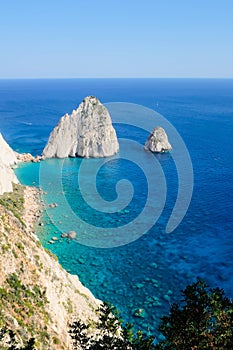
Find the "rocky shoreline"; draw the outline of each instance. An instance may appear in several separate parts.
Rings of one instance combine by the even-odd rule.
[[[20,344],[33,336],[37,342],[36,350],[50,350],[72,349],[72,340],[69,334],[70,324],[76,320],[89,324],[93,324],[93,332],[98,318],[96,311],[102,303],[95,298],[91,292],[81,284],[77,276],[73,276],[63,269],[55,256],[44,249],[36,235],[36,225],[39,221],[43,212],[43,203],[40,197],[41,191],[34,187],[15,185],[14,191],[6,195],[0,206],[0,285],[1,289],[0,308],[0,322],[6,325],[7,329],[14,331]],[[16,210],[13,203],[18,205]],[[11,198],[12,204],[8,205]]]
[[[44,157],[42,156],[38,156],[40,155],[35,156],[35,157],[29,153],[22,153],[14,152],[17,160],[19,162],[35,162],[33,163],[40,162],[42,160],[44,160]]]
[[[36,224],[39,223],[41,217],[43,213],[44,208],[44,204],[42,200],[41,199],[41,191],[37,188],[35,187],[25,186],[24,191],[24,213],[22,218],[25,223],[27,231],[33,233],[34,235],[36,227]]]

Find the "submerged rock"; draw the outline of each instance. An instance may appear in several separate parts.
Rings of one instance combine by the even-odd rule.
[[[77,235],[78,234],[74,231],[69,231],[67,235],[68,238],[71,239],[75,239]]]
[[[163,128],[158,126],[158,127],[155,128],[149,136],[145,144],[144,149],[153,152],[161,153],[169,151],[173,148],[172,147],[168,140],[167,134]]]
[[[61,238],[65,238],[69,236],[68,235],[67,233],[62,233],[61,236]]]
[[[58,124],[51,133],[47,144],[43,151],[43,157],[48,158],[82,157],[87,158],[91,157],[96,158],[111,156],[117,153],[119,149],[119,146],[115,130],[112,125],[111,117],[106,107],[102,105],[100,101],[95,97],[87,96],[79,106],[78,109],[69,114],[64,115],[60,120]]]
[[[145,318],[145,310],[141,308],[134,310],[133,315],[140,318]]]

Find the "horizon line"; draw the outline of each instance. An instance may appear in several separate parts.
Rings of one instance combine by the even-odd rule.
[[[178,77],[180,76],[174,77],[116,77],[112,76],[114,77],[11,77],[1,78],[0,76],[0,80],[67,80],[86,79],[224,79],[228,80],[233,79],[233,77],[207,77],[203,76],[197,77]]]

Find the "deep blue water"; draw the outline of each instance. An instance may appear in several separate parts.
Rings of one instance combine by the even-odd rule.
[[[76,79],[72,80],[0,80],[0,131],[12,147],[18,151],[40,154],[47,141],[50,132],[62,115],[74,110],[86,95],[96,95],[103,103],[116,102],[134,103],[156,110],[170,122],[182,138],[190,154],[194,175],[193,196],[188,210],[181,224],[171,233],[166,233],[166,225],[177,197],[178,184],[183,187],[188,184],[179,184],[176,166],[173,156],[176,151],[160,156],[149,155],[135,146],[128,148],[129,159],[138,154],[142,154],[147,165],[152,164],[147,169],[156,187],[156,199],[150,211],[156,210],[162,200],[163,172],[167,191],[162,212],[155,224],[148,232],[129,244],[117,247],[106,248],[97,248],[64,239],[52,245],[47,242],[54,236],[60,237],[61,232],[74,228],[81,237],[89,234],[85,229],[85,224],[76,224],[64,206],[64,193],[69,207],[86,223],[109,229],[126,224],[140,215],[148,194],[148,178],[142,169],[129,160],[113,157],[100,169],[96,179],[97,189],[104,200],[111,201],[117,199],[116,184],[120,179],[126,179],[134,186],[134,195],[132,201],[123,209],[114,213],[105,214],[95,210],[83,200],[77,179],[82,163],[82,159],[49,160],[39,164],[28,164],[17,169],[17,174],[23,183],[40,185],[48,192],[44,199],[47,204],[56,202],[60,205],[54,209],[49,208],[44,218],[45,226],[38,228],[38,234],[43,244],[57,255],[62,265],[73,274],[78,274],[79,278],[97,297],[114,303],[120,310],[125,318],[144,330],[155,334],[160,317],[169,310],[170,303],[180,299],[180,290],[200,276],[206,279],[209,285],[222,287],[228,296],[233,297],[233,263],[232,259],[233,245],[232,229],[233,225],[233,185],[232,176],[233,168],[232,145],[233,123],[233,80],[205,79]],[[136,115],[132,114],[132,125],[115,124],[119,138],[133,139],[140,144],[144,143],[147,136],[145,130],[135,127]],[[88,175],[84,177],[88,197],[88,187],[91,183],[92,170],[98,161],[88,160]],[[145,318],[134,317],[134,311],[139,308],[145,309]],[[56,182],[56,174],[60,171],[62,175],[62,192]],[[131,235],[132,231],[125,229],[125,236]],[[42,167],[42,179],[38,179]],[[144,118],[146,126],[147,118],[145,113]],[[126,198],[129,191],[125,191]],[[102,237],[96,236],[101,241]]]

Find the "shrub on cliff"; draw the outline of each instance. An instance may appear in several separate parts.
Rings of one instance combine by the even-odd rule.
[[[140,331],[135,334],[131,324],[124,325],[122,320],[120,319],[118,310],[114,306],[109,303],[103,303],[99,310],[99,318],[100,322],[95,325],[98,335],[91,335],[91,325],[86,325],[79,321],[75,322],[71,325],[70,333],[73,341],[74,350],[79,349],[80,344],[83,349],[96,350],[104,349],[105,350],[151,350],[155,349],[153,344],[154,338],[146,336]]]
[[[100,323],[97,326],[101,332],[102,336],[100,337],[89,336],[90,327],[79,322],[73,324],[70,332],[74,342],[74,350],[79,343],[87,349],[94,350],[100,349],[139,350],[226,350],[233,350],[233,302],[224,295],[224,291],[218,288],[212,289],[208,287],[205,281],[199,279],[191,285],[189,285],[182,291],[183,299],[179,304],[176,303],[172,305],[168,316],[162,317],[162,321],[159,329],[165,339],[155,344],[153,337],[148,337],[144,335],[139,331],[135,335],[130,325],[124,325],[114,307],[109,304],[104,304],[101,309]],[[119,337],[119,327],[122,331]]]
[[[162,321],[159,329],[165,339],[154,345],[154,337],[148,337],[139,331],[135,334],[131,325],[129,324],[124,325],[123,321],[120,319],[118,311],[110,304],[104,302],[99,311],[99,322],[92,327],[91,325],[86,325],[80,321],[74,322],[70,328],[70,334],[73,340],[73,349],[81,349],[98,350],[102,349],[107,350],[211,350],[233,350],[233,301],[226,297],[223,290],[218,288],[213,289],[208,287],[205,281],[199,279],[191,285],[188,285],[182,292],[183,298],[179,304],[176,303],[172,305],[168,316],[162,317]],[[34,339],[30,339],[24,347],[19,347],[14,333],[10,330],[4,329],[0,329],[0,348],[6,350],[12,350],[17,349],[26,350],[30,350],[34,349]],[[1,341],[7,333],[8,337],[8,344],[1,348]]]
[[[35,346],[35,340],[34,338],[30,338],[23,347],[20,346],[15,333],[10,329],[8,329],[5,327],[1,329],[0,330],[0,349],[3,350],[35,350],[34,344]]]
[[[213,289],[208,287],[205,281],[199,279],[194,283],[186,287],[186,289],[182,291],[183,299],[180,304],[172,304],[169,315],[162,318],[162,322],[159,328],[165,339],[157,344],[155,349],[160,350],[189,350],[198,349],[202,350],[206,349],[211,350],[233,350],[233,302],[224,295],[224,290],[217,288]]]

